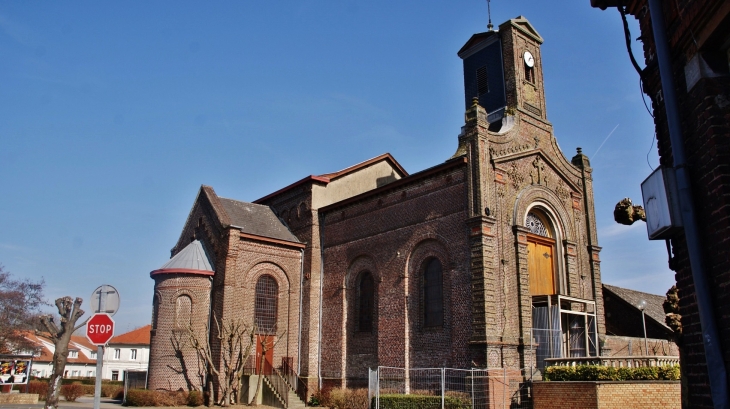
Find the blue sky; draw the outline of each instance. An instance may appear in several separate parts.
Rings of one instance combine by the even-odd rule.
[[[153,284],[148,272],[166,263],[201,183],[213,186],[220,196],[251,201],[308,175],[333,172],[388,151],[411,173],[441,163],[454,153],[464,113],[462,67],[456,53],[472,34],[487,30],[486,1],[303,1],[267,2],[0,2],[0,191],[0,263],[17,277],[46,278],[48,299],[68,295],[86,298],[100,284],[111,284],[121,292],[122,306],[116,318],[121,332],[149,323]],[[625,196],[641,200],[640,183],[657,163],[656,146],[652,147],[653,123],[642,102],[638,78],[629,61],[618,11],[591,9],[589,0],[560,1],[496,0],[491,3],[494,25],[519,15],[527,17],[545,39],[542,50],[548,119],[553,123],[559,145],[570,159],[580,145],[593,166],[596,210],[604,282],[662,295],[674,282],[663,242],[648,242],[643,222],[630,227],[617,225],[612,218],[613,205]],[[643,61],[640,43],[634,42],[637,59]],[[639,37],[638,27],[632,19],[632,36]]]

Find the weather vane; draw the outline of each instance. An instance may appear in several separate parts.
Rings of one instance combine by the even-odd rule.
[[[493,31],[493,26],[491,20],[491,13],[490,4],[490,0],[487,0],[488,10],[488,25],[487,27],[489,31]]]

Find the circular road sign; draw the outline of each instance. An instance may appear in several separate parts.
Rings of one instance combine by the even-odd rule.
[[[86,324],[86,335],[90,342],[95,345],[105,345],[113,337],[114,331],[114,322],[110,315],[105,313],[99,313],[93,315]]]
[[[94,314],[103,313],[115,315],[119,308],[120,300],[119,292],[111,285],[102,285],[93,292],[90,299],[90,305]]]

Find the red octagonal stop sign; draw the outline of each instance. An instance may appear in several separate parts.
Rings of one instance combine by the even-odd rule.
[[[114,321],[107,313],[97,313],[92,316],[87,323],[86,328],[86,335],[90,342],[95,345],[104,345],[113,337],[114,329]]]

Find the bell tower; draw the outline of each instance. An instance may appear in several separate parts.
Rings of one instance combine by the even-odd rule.
[[[504,116],[518,110],[545,121],[547,120],[545,106],[541,54],[540,49],[543,39],[525,17],[520,16],[500,24],[499,31],[491,30],[473,35],[457,54],[463,61],[465,109],[469,110],[476,97],[480,106],[486,110],[488,123],[493,124],[499,122]]]
[[[544,121],[547,121],[544,88],[541,53],[540,47],[544,40],[526,18],[520,16],[502,23],[499,27],[499,31],[503,52],[505,76],[506,102],[508,107]]]

